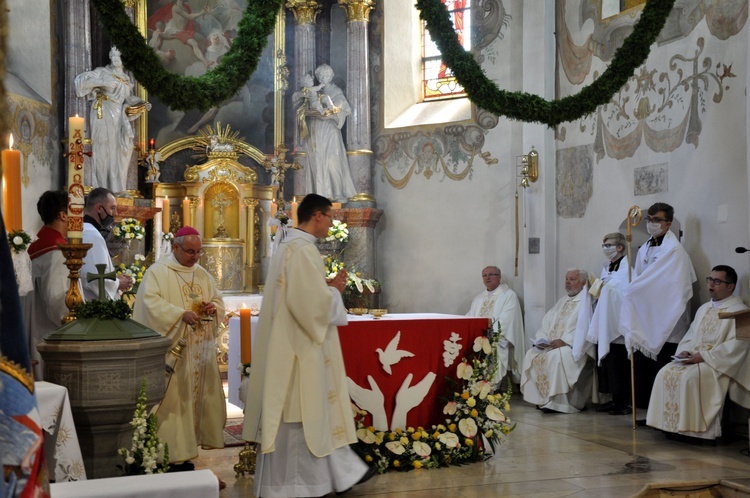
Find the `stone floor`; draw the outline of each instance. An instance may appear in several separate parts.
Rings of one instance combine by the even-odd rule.
[[[510,415],[517,422],[517,426],[495,457],[485,462],[465,466],[431,470],[425,469],[402,473],[392,472],[376,476],[365,484],[356,487],[346,496],[363,496],[383,498],[524,497],[630,497],[652,483],[698,482],[706,480],[725,480],[745,484],[750,483],[750,458],[746,455],[748,446],[747,423],[733,427],[738,432],[715,446],[703,446],[668,440],[659,431],[646,427],[632,428],[630,416],[611,416],[591,409],[575,415],[544,414],[514,395]],[[227,483],[227,488],[221,492],[221,497],[252,497],[252,476],[236,478],[233,470],[240,448],[235,447],[221,450],[203,451],[195,462],[197,468],[210,468]]]

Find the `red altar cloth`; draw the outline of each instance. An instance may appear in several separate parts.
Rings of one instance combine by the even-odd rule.
[[[384,405],[389,427],[394,409],[396,395],[410,372],[413,376],[410,385],[418,384],[429,372],[435,373],[436,377],[427,394],[420,404],[412,409],[407,416],[407,425],[415,428],[419,426],[427,428],[444,422],[445,416],[442,411],[446,401],[445,396],[453,394],[446,385],[446,376],[456,380],[456,368],[468,350],[472,349],[475,338],[482,335],[489,325],[489,320],[485,318],[471,318],[455,315],[429,314],[393,314],[377,319],[370,317],[350,317],[348,326],[338,327],[347,376],[361,387],[370,390],[370,385],[366,376],[371,375],[384,395]],[[400,330],[401,334],[398,349],[412,352],[415,357],[406,357],[391,366],[392,374],[388,374],[382,366],[376,349],[384,350]],[[444,356],[445,346],[443,341],[449,341],[453,332],[461,336],[457,343],[462,348],[450,365],[446,366]]]

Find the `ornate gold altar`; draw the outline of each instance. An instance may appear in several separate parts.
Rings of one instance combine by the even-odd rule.
[[[256,293],[259,282],[261,260],[268,252],[267,216],[277,187],[257,184],[258,176],[254,169],[238,162],[240,155],[249,156],[263,169],[269,160],[258,149],[246,143],[227,127],[217,124],[216,131],[209,125],[194,136],[183,138],[165,145],[159,151],[163,160],[180,151],[191,149],[197,152],[194,157],[205,157],[206,161],[186,168],[183,181],[176,183],[162,183],[154,185],[154,197],[169,197],[170,229],[174,232],[178,227],[189,225],[199,230],[203,237],[204,254],[200,262],[215,278],[220,290],[226,293]]]

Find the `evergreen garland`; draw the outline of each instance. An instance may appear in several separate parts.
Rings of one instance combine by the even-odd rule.
[[[416,5],[420,12],[420,18],[426,21],[427,28],[442,54],[442,60],[453,72],[458,81],[465,89],[470,100],[479,107],[491,113],[526,122],[544,123],[551,127],[561,123],[575,120],[592,113],[600,105],[608,103],[649,55],[651,46],[657,39],[673,7],[675,0],[652,0],[647,2],[633,32],[616,52],[609,66],[601,76],[578,93],[559,100],[548,101],[539,96],[523,92],[510,92],[500,89],[488,79],[471,54],[465,51],[458,41],[446,7],[440,0],[418,0]]]
[[[238,26],[238,35],[233,41],[231,48],[221,59],[217,66],[200,77],[179,76],[170,72],[163,67],[156,55],[126,13],[121,0],[91,0],[101,15],[101,19],[113,43],[121,52],[123,64],[148,91],[172,109],[185,111],[196,108],[204,111],[232,97],[247,81],[256,68],[268,37],[274,29],[277,14],[282,4],[282,0],[249,0]]]
[[[131,317],[133,311],[122,299],[114,300],[109,299],[105,301],[95,300],[80,303],[76,308],[76,317],[80,319],[97,318],[101,320],[125,320]]]

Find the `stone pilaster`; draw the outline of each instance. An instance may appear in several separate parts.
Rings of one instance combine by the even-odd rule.
[[[314,0],[290,0],[284,5],[293,12],[295,19],[294,56],[294,87],[292,91],[296,91],[301,87],[300,80],[303,75],[307,73],[314,74],[316,59],[316,46],[315,21],[321,10],[321,5]],[[304,168],[294,174],[294,195],[306,195],[304,178],[307,162],[304,148],[299,139],[297,124],[293,125],[294,137],[293,155],[295,160]]]
[[[375,253],[375,227],[383,213],[382,210],[371,208],[348,208],[343,210],[344,214],[343,219],[346,223],[349,231],[349,241],[344,252],[344,260],[348,267],[355,267],[365,276],[369,278],[377,278],[377,273]]]
[[[375,200],[373,196],[370,114],[369,59],[367,32],[369,21],[369,15],[375,4],[373,0],[338,0],[339,5],[345,9],[347,17],[347,97],[353,113],[347,118],[347,146],[350,167],[357,194],[353,199],[360,206],[375,207]]]
[[[86,117],[87,126],[86,135],[90,137],[89,106],[85,99],[77,97],[74,81],[76,76],[91,69],[91,44],[90,7],[89,0],[66,1],[63,8],[66,19],[63,23],[62,33],[63,41],[61,45],[65,62],[63,106],[66,117],[77,115]],[[92,168],[84,168],[84,185],[91,185]],[[61,137],[68,137],[67,119],[62,119],[64,130],[60,133]],[[64,166],[68,164],[62,159]]]

